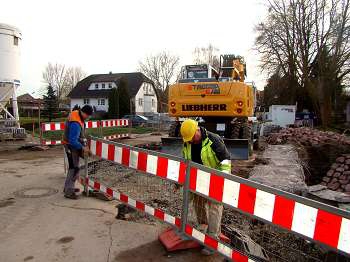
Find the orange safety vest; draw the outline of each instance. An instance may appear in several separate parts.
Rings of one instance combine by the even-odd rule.
[[[84,127],[84,120],[83,122],[80,116],[79,111],[80,110],[75,110],[70,113],[66,122],[65,123],[65,127],[63,137],[63,144],[69,144],[69,139],[68,141],[69,133],[69,123],[72,122],[76,122],[80,124],[81,128],[80,138],[83,139],[84,137],[84,131],[83,133]]]

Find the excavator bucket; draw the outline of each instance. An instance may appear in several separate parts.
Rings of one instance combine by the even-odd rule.
[[[245,160],[249,159],[249,144],[247,139],[224,139],[224,142],[227,148],[231,155],[231,159],[234,160]],[[181,138],[173,137],[162,137],[161,140],[162,144],[162,148],[161,151],[168,154],[178,156],[182,156],[182,150],[183,142]]]

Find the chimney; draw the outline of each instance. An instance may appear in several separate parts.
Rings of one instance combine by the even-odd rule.
[[[112,74],[112,71],[109,71],[109,74]]]

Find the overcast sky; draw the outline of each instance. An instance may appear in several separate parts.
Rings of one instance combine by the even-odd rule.
[[[102,0],[95,1],[85,0],[29,0],[0,0],[0,23],[7,23],[18,27],[22,32],[23,37],[21,53],[22,67],[22,86],[18,93],[22,94],[28,92],[32,93],[44,86],[42,79],[42,71],[48,62],[56,62],[65,64],[69,66],[80,66],[88,74],[115,72],[131,72],[136,71],[139,61],[149,54],[164,50],[180,56],[182,64],[190,64],[192,60],[192,53],[195,47],[206,46],[210,43],[220,49],[220,53],[230,53],[242,55],[246,58],[248,73],[248,79],[255,82],[260,90],[264,87],[265,77],[260,73],[258,55],[252,50],[255,36],[254,27],[258,22],[262,21],[266,12],[262,0],[227,1],[185,0],[141,1],[131,0],[124,1]]]

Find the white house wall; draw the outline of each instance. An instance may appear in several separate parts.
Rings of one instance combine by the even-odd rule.
[[[152,85],[148,83],[143,83],[140,88],[135,97],[135,111],[137,114],[158,113],[157,108],[158,102],[156,94],[155,96],[155,91]],[[142,99],[142,105],[139,104],[140,99]],[[152,99],[154,100],[154,104],[152,106]]]
[[[100,98],[89,98],[89,105],[90,105],[96,108],[97,111],[108,111],[108,98],[104,98],[105,100],[105,105],[98,105],[98,99],[102,99]],[[71,110],[75,105],[79,105],[80,107],[84,106],[84,99],[71,99]]]
[[[113,88],[117,88],[117,86],[115,82],[93,82],[95,83],[91,83],[88,89],[89,90],[104,90]],[[102,88],[102,84],[106,85],[105,86],[105,88]],[[98,88],[96,88],[96,83],[98,86]],[[111,85],[111,87],[108,86]]]
[[[155,91],[152,84],[147,83],[143,83],[140,88],[135,97],[135,112],[138,114],[157,113],[157,108],[158,102],[156,94],[155,96]],[[108,111],[108,98],[105,98],[105,105],[98,105],[98,98],[90,98],[88,103],[92,106],[96,107],[97,111]],[[78,98],[80,99],[72,98],[71,101],[71,110],[75,105],[79,105],[80,107],[84,106],[84,98]],[[139,104],[139,99],[142,99],[142,105]],[[94,88],[94,87],[93,83],[90,87],[90,88]],[[104,90],[100,88],[99,88],[99,90]],[[152,104],[152,98],[154,102]]]

